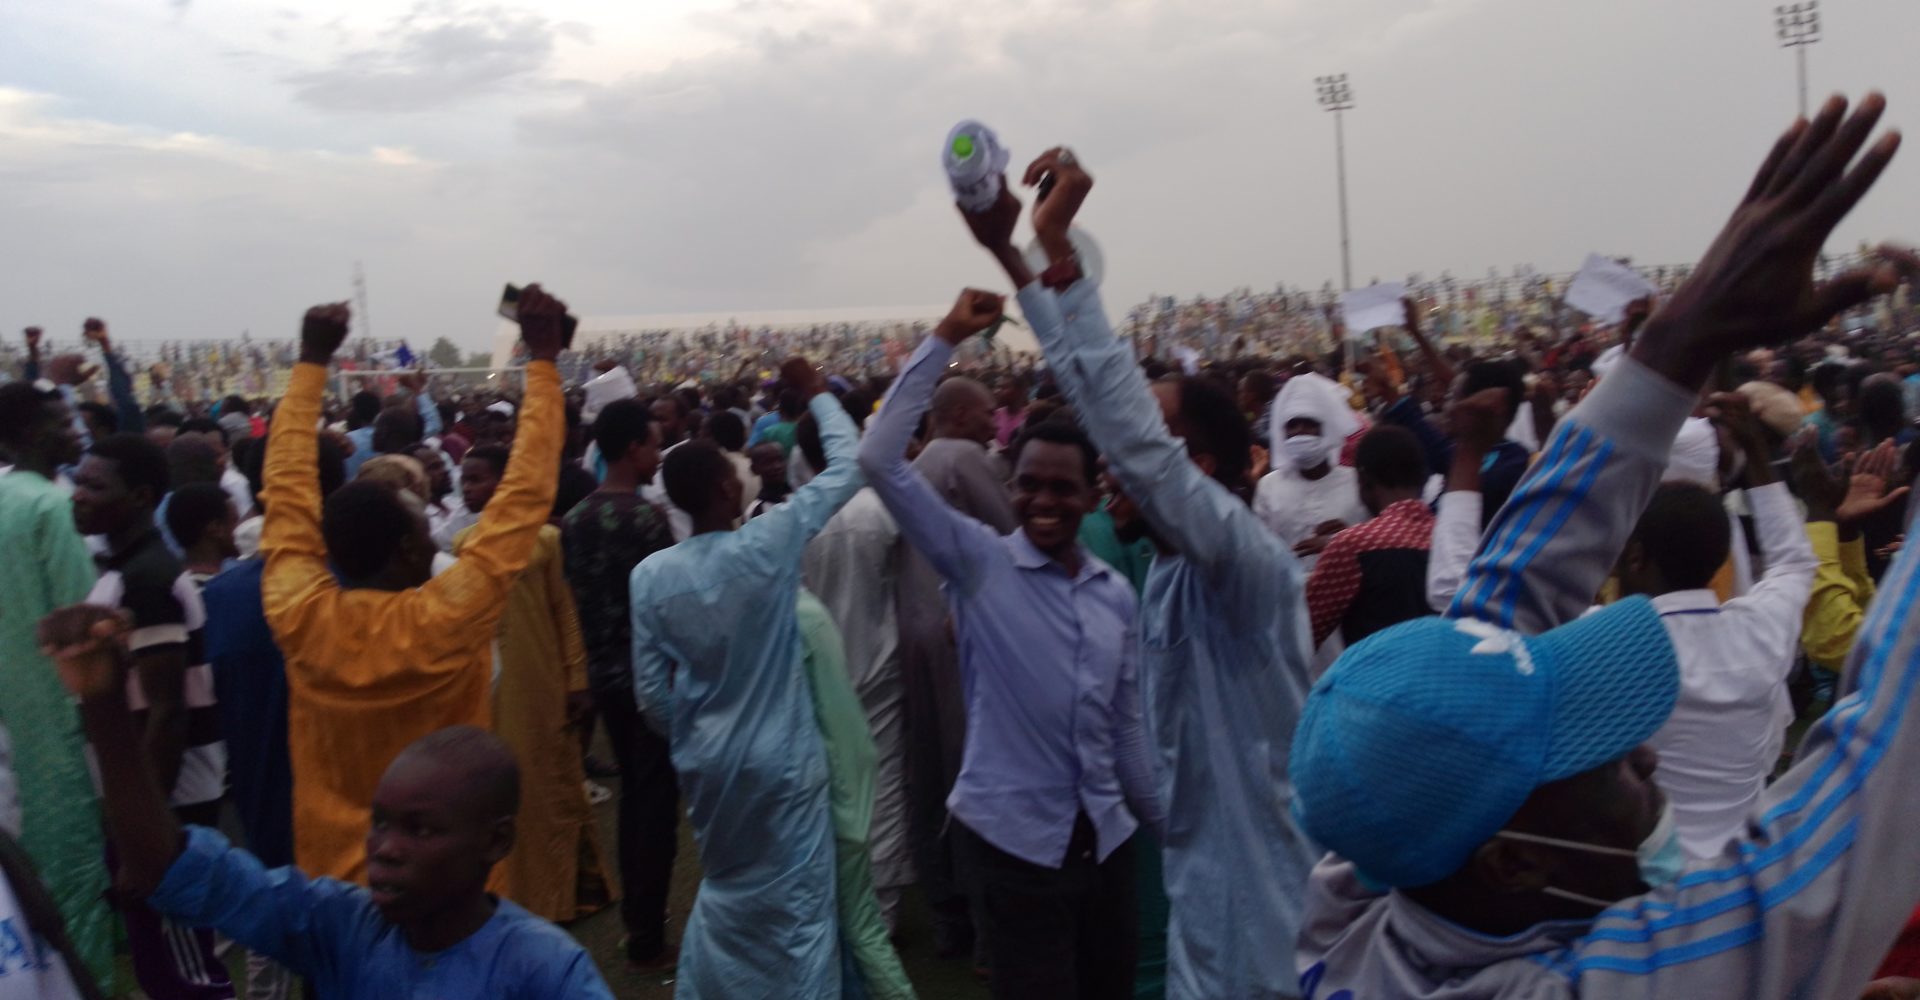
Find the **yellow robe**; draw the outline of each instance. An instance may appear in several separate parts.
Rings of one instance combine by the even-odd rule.
[[[585,787],[579,735],[566,724],[567,695],[587,690],[586,656],[572,593],[565,576],[559,530],[549,525],[541,528],[531,562],[510,591],[496,642],[498,671],[492,690],[493,731],[511,747],[521,766],[521,798],[514,850],[495,870],[491,888],[544,919],[564,923],[602,909],[614,896]],[[463,555],[472,528],[455,539],[455,556]]]
[[[296,862],[309,875],[363,882],[372,793],[389,763],[402,749],[426,734],[460,723],[488,727],[492,641],[514,581],[527,565],[554,501],[565,432],[564,405],[557,370],[551,362],[534,361],[526,368],[526,390],[517,437],[505,477],[455,565],[421,587],[399,592],[341,588],[329,569],[320,524],[316,430],[328,373],[324,365],[297,365],[273,422],[264,472],[266,517],[262,538],[264,610],[287,661]]]

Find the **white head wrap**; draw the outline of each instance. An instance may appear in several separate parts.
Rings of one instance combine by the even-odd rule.
[[[1700,417],[1690,417],[1683,424],[1673,443],[1669,463],[1662,477],[1663,482],[1685,481],[1699,484],[1711,490],[1718,490],[1718,473],[1720,452],[1717,432],[1710,420]]]
[[[1345,440],[1361,428],[1348,402],[1348,394],[1345,388],[1332,380],[1314,373],[1306,373],[1289,378],[1276,395],[1271,411],[1269,441],[1276,446],[1286,438],[1285,427],[1294,418],[1312,419],[1320,424],[1322,441],[1330,458],[1337,455]]]

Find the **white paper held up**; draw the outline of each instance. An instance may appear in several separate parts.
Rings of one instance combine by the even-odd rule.
[[[1565,304],[1589,315],[1599,322],[1610,324],[1619,322],[1623,318],[1626,306],[1637,299],[1657,294],[1658,288],[1637,272],[1611,259],[1598,254],[1589,254],[1580,270],[1570,284],[1563,298]]]
[[[1402,301],[1407,292],[1403,283],[1381,283],[1344,293],[1341,298],[1342,318],[1349,337],[1355,338],[1380,327],[1402,325],[1405,320],[1405,310]]]

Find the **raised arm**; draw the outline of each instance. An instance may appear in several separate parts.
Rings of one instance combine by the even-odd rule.
[[[999,543],[999,531],[953,508],[905,458],[905,450],[917,424],[930,405],[933,391],[947,367],[955,345],[984,327],[982,317],[998,315],[1003,304],[1000,297],[970,290],[963,293],[953,312],[934,334],[928,336],[908,361],[868,425],[866,438],[859,448],[858,459],[861,469],[899,526],[902,536],[933,565],[937,572],[962,593],[968,593],[979,583],[982,563]]]
[[[1158,537],[1202,569],[1217,584],[1230,572],[1280,584],[1280,594],[1264,586],[1238,589],[1250,602],[1269,605],[1296,600],[1305,576],[1293,554],[1259,520],[1244,501],[1202,471],[1168,430],[1165,418],[1128,346],[1114,335],[1093,282],[1081,278],[1068,232],[1073,218],[1093,186],[1093,180],[1065,150],[1052,150],[1029,168],[1026,181],[1035,184],[1044,174],[1054,177],[1050,192],[1034,209],[1034,226],[1052,262],[1047,280],[1068,286],[1060,297],[1038,284],[1010,244],[1020,205],[1008,190],[986,214],[964,215],[978,242],[1001,262],[1018,288],[1022,310],[1078,418],[1107,460],[1110,471],[1150,523]]]
[[[140,899],[158,885],[183,848],[183,834],[148,760],[147,751],[126,699],[127,677],[134,661],[126,646],[132,624],[114,609],[91,605],[74,605],[51,612],[38,624],[38,640],[43,652],[53,661],[64,686],[79,704],[82,725],[97,762],[108,829],[119,861],[118,888]]]
[[[315,606],[310,598],[317,593],[336,592],[340,588],[328,568],[326,548],[321,529],[321,502],[318,469],[318,428],[330,360],[346,337],[350,315],[345,302],[309,308],[303,322],[301,355],[272,423],[263,473],[261,499],[266,509],[260,547],[266,563],[261,585],[266,617],[284,646],[308,628],[329,627],[327,608]]]
[[[1803,620],[1801,643],[1808,657],[1821,668],[1836,669],[1843,663],[1858,634],[1876,590],[1867,568],[1859,521],[1906,499],[1907,487],[1888,492],[1888,479],[1898,462],[1898,452],[1887,442],[1859,461],[1849,476],[1834,476],[1819,455],[1816,438],[1811,433],[1799,435],[1789,466],[1798,491],[1806,505],[1806,530],[1817,564]]]
[[[1714,395],[1710,407],[1716,423],[1727,428],[1734,442],[1746,453],[1746,491],[1765,565],[1764,573],[1747,594],[1728,602],[1728,608],[1747,616],[1746,628],[1772,638],[1779,648],[1792,649],[1797,642],[1818,563],[1798,509],[1785,484],[1773,479],[1771,449],[1752,413],[1746,397],[1735,392]]]
[[[1848,170],[1884,109],[1884,100],[1873,94],[1844,125],[1845,101],[1835,98],[1812,125],[1800,122],[1778,140],[1736,211],[1689,278],[1645,325],[1625,358],[1557,428],[1539,459],[1495,517],[1449,614],[1479,618],[1532,633],[1569,621],[1586,610],[1657,485],[1674,438],[1717,361],[1732,350],[1784,341],[1821,327],[1832,316],[1894,286],[1897,277],[1891,265],[1851,272],[1816,288],[1812,266],[1825,238],[1878,177],[1898,146],[1898,134],[1888,135]]]
[[[1470,560],[1480,541],[1483,516],[1482,467],[1486,456],[1504,435],[1503,421],[1507,390],[1492,387],[1455,402],[1449,412],[1449,423],[1458,434],[1433,530],[1427,573],[1428,604],[1437,614],[1445,612],[1462,586]]]
[[[145,429],[145,416],[135,396],[132,379],[125,367],[123,359],[113,349],[105,323],[97,318],[88,318],[83,326],[83,335],[99,347],[107,375],[108,390],[116,409],[119,431],[127,433],[143,433]]]
[[[530,357],[525,370],[526,388],[517,432],[504,478],[461,550],[454,565],[413,593],[425,628],[464,630],[497,618],[515,578],[529,565],[541,527],[547,523],[558,486],[559,465],[565,437],[565,405],[554,360],[568,342],[565,305],[533,284],[522,290],[518,317]]]
[[[52,612],[39,625],[39,639],[71,695],[79,701],[81,722],[96,759],[109,835],[120,863],[116,889],[189,926],[209,926],[299,972],[311,971],[311,958],[320,940],[315,914],[344,892],[336,883],[311,883],[294,868],[268,873],[253,856],[230,848],[218,832],[204,828],[183,829],[170,808],[146,756],[124,693],[131,660],[126,650],[127,624],[113,609],[79,604]]]
[[[741,527],[746,550],[761,552],[798,578],[801,556],[805,546],[865,484],[857,461],[859,430],[838,399],[829,392],[825,378],[812,363],[795,356],[782,365],[782,380],[809,396],[809,410],[817,422],[828,467],[793,493],[787,501]]]

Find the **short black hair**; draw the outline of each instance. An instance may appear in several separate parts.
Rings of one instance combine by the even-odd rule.
[[[222,476],[217,448],[209,442],[192,436],[179,436],[166,447],[165,452],[171,483],[176,486],[184,486],[193,483],[218,483]]]
[[[747,430],[739,415],[728,409],[721,409],[712,415],[707,424],[709,434],[716,444],[728,451],[738,452],[744,449],[747,437]]]
[[[1513,422],[1526,395],[1524,376],[1521,365],[1514,361],[1491,360],[1474,362],[1466,366],[1460,392],[1462,400],[1488,388],[1504,388],[1509,390],[1508,401],[1505,411],[1507,423]]]
[[[403,407],[388,407],[380,412],[373,422],[373,439],[375,452],[394,453],[422,440],[423,427],[420,415],[412,409]]]
[[[1704,486],[1692,482],[1676,481],[1659,485],[1630,537],[1639,544],[1645,558],[1656,567],[1667,585],[1676,589],[1697,589],[1707,587],[1729,557],[1731,534],[1726,512],[1718,496]]]
[[[142,434],[122,433],[109,436],[93,444],[89,454],[113,462],[122,482],[130,492],[143,487],[151,492],[151,503],[156,505],[172,486],[166,452]]]
[[[788,388],[781,391],[778,397],[777,405],[778,411],[783,417],[796,418],[807,409],[807,401],[797,389]]]
[[[149,427],[169,426],[179,428],[185,420],[179,412],[162,404],[156,404],[145,410],[145,420]]]
[[[1063,414],[1057,414],[1023,429],[1016,446],[1013,450],[1017,470],[1018,455],[1024,452],[1027,446],[1035,442],[1072,446],[1078,448],[1082,455],[1086,481],[1091,485],[1097,481],[1099,473],[1099,452],[1090,439],[1072,418]]]
[[[1214,479],[1244,499],[1252,486],[1247,480],[1252,461],[1251,450],[1253,441],[1250,429],[1234,398],[1210,381],[1184,376],[1177,379],[1180,403],[1181,429],[1190,454],[1207,454],[1214,458]]]
[[[628,398],[613,401],[601,409],[592,428],[593,437],[603,457],[610,461],[619,460],[634,444],[645,443],[649,438],[654,419],[649,406],[636,399]]]
[[[192,483],[175,490],[168,502],[165,520],[168,528],[177,544],[184,548],[196,544],[209,526],[228,515],[231,502],[227,493],[219,485],[211,483]]]
[[[379,572],[402,543],[416,529],[412,513],[399,497],[398,490],[389,484],[370,480],[355,480],[340,487],[327,498],[323,506],[322,529],[330,561],[348,581],[370,578]]]
[[[510,451],[501,445],[482,445],[471,448],[464,453],[462,461],[480,460],[488,463],[494,468],[496,475],[504,475],[510,459]]]
[[[378,395],[368,390],[363,390],[354,394],[349,401],[349,410],[348,423],[355,428],[372,423],[381,411],[382,401]]]
[[[23,438],[37,422],[38,411],[49,402],[60,402],[62,398],[57,391],[39,389],[31,382],[17,381],[0,386],[0,439],[15,444],[23,443]]]
[[[224,429],[213,419],[202,417],[196,417],[182,422],[178,429],[178,434],[208,433],[217,435],[223,444],[227,441],[227,435]]]
[[[81,402],[78,406],[78,410],[89,417],[109,434],[116,433],[119,429],[119,417],[116,409],[105,404],[90,400]]]
[[[723,477],[737,475],[734,465],[719,448],[710,442],[697,440],[681,444],[667,455],[661,471],[664,486],[672,503],[685,512],[696,515],[712,508],[720,501]]]
[[[1380,487],[1392,489],[1421,489],[1429,475],[1427,460],[1418,440],[1411,431],[1398,425],[1384,424],[1370,429],[1360,439],[1355,449],[1354,464],[1357,473]]]
[[[251,406],[245,398],[239,395],[230,395],[221,401],[221,410],[223,414],[232,413],[238,413],[244,415],[251,415]]]

